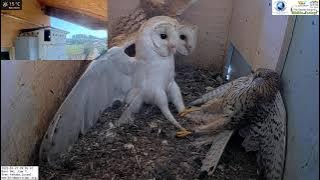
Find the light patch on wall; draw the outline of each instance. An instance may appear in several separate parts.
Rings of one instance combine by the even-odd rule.
[[[73,35],[80,34],[91,35],[100,38],[107,38],[107,30],[92,30],[88,28],[78,25],[53,17],[50,18],[51,24],[51,26],[60,29],[70,32],[67,36],[67,38],[71,38]]]
[[[88,28],[60,19],[54,17],[50,17],[51,22],[51,26],[68,32],[66,42],[66,53],[69,60],[94,60],[102,54],[107,51],[107,36],[108,38],[107,30],[92,30]]]
[[[226,78],[226,80],[228,80],[229,81],[231,77],[232,68],[230,64],[228,67]]]

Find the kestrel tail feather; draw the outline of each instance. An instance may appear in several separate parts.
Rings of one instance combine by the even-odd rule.
[[[251,124],[249,127],[245,128],[246,133],[242,133],[245,137],[245,138],[242,144],[246,151],[258,151],[258,164],[262,172],[264,177],[268,180],[281,180],[283,175],[285,158],[286,142],[286,113],[282,99],[280,94],[278,91],[275,101],[271,103],[264,106],[261,110],[268,114],[266,118],[262,121],[256,118],[257,123]]]
[[[286,138],[286,115],[283,102],[279,92],[274,103],[273,113],[271,113],[269,117],[267,122],[270,122],[268,126],[269,126],[269,130],[266,135],[268,137],[262,139],[262,143],[265,150],[260,151],[261,160],[265,169],[265,175],[267,180],[281,180],[282,178],[284,167],[285,158]]]

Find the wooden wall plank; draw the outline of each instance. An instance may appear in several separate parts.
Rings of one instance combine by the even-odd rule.
[[[55,113],[66,96],[71,90],[74,85],[88,63],[88,61],[2,61],[1,64],[1,165],[31,165],[29,160],[32,160],[33,156],[38,156],[37,151],[37,146],[45,133]]]
[[[232,0],[201,0],[196,3],[192,6],[182,15],[182,19],[188,22],[195,24],[199,27],[199,30],[197,46],[193,54],[182,58],[183,62],[195,65],[196,66],[218,72],[222,72],[224,68],[225,62],[225,58],[227,47],[229,31],[229,27],[232,13]]]
[[[254,69],[261,67],[277,70],[277,65],[281,66],[280,59],[282,59],[288,48],[291,35],[290,31],[292,31],[292,20],[289,20],[289,16],[272,16],[272,4],[271,0],[258,1],[250,0],[244,0],[240,1],[234,1],[231,26],[230,40],[242,55]]]

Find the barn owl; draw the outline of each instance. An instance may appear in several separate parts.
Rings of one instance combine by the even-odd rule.
[[[239,134],[246,138],[242,144],[247,151],[258,151],[258,161],[261,171],[261,176],[268,180],[280,180],[282,176],[284,164],[286,136],[286,114],[279,90],[280,86],[280,78],[276,72],[268,69],[259,69],[253,74],[239,78],[220,87],[204,95],[190,104],[195,105],[204,104],[199,107],[194,107],[185,111],[182,115],[192,119],[201,125],[194,128],[195,133],[204,134],[215,134],[227,129],[241,129]]]
[[[129,105],[116,124],[119,125],[125,122],[132,120],[132,113],[137,113],[140,109],[143,103],[152,104],[157,105],[166,118],[180,130],[179,134],[187,135],[191,133],[179,124],[170,111],[168,105],[168,100],[172,102],[179,112],[184,112],[185,107],[179,87],[174,79],[175,70],[174,69],[174,55],[176,51],[179,39],[179,35],[177,29],[179,27],[179,23],[175,19],[164,16],[158,16],[150,19],[142,26],[137,35],[135,42],[135,50],[136,48],[135,57],[131,59],[132,75],[132,88],[128,94],[126,101]]]
[[[117,36],[117,38],[114,38],[114,42],[117,42],[118,46],[113,47],[109,50],[107,54],[101,56],[96,60],[110,59],[114,59],[112,61],[119,71],[128,76],[133,76],[133,72],[135,71],[137,64],[135,56],[136,56],[136,48],[135,43],[137,38],[138,32],[134,32],[127,36]],[[186,56],[192,53],[195,48],[197,43],[198,27],[189,23],[183,22],[177,24],[177,31],[179,37],[177,43],[177,53]],[[128,105],[129,104],[135,93],[138,89],[134,89],[129,92],[125,101]]]
[[[119,17],[115,22],[111,24],[110,29],[109,35],[110,39],[108,45],[110,46],[108,47],[119,46],[119,39],[129,36],[133,33],[137,32],[143,23],[149,19],[155,16],[167,16],[177,18],[187,9],[193,4],[199,0],[140,0],[138,7],[137,7],[131,11],[126,15]]]
[[[197,42],[198,28],[196,25],[189,24],[184,22],[185,23],[180,23],[179,27],[178,28],[178,34],[179,36],[177,48],[177,52],[182,55],[186,56],[190,54],[194,51]]]
[[[182,54],[180,55],[186,56],[192,53],[194,50],[196,46],[197,42],[198,31],[198,27],[195,25],[189,23],[183,22],[182,22],[177,25],[177,29],[179,37],[177,47],[177,53]],[[135,40],[137,37],[138,32],[135,32],[128,35],[119,35],[112,40],[112,46],[115,47],[125,47],[123,48],[127,51],[133,52],[131,53],[125,52],[130,56],[135,56]],[[111,47],[110,51],[113,51]],[[101,57],[98,59],[102,59],[102,55]]]
[[[121,72],[128,76],[132,76],[133,73],[137,64],[136,62],[137,58],[135,58],[136,54],[135,42],[137,38],[138,31],[127,36],[119,36],[113,41],[117,42],[118,46],[113,47],[105,54],[99,57],[97,60],[110,59],[115,59],[113,62],[120,72]],[[193,52],[195,48],[197,43],[198,27],[192,24],[184,22],[180,23],[177,26],[177,31],[179,37],[177,43],[177,49],[176,47],[177,53],[185,56],[189,55]],[[125,101],[129,103],[128,99],[132,99],[132,91],[128,96]]]

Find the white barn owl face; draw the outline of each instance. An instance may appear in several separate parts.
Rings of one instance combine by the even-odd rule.
[[[146,49],[151,49],[158,55],[162,57],[167,57],[175,54],[176,52],[178,40],[179,38],[177,29],[178,23],[175,19],[165,16],[155,16],[157,17],[150,18],[141,28],[138,34],[138,37],[136,43],[137,52],[137,56],[143,56],[142,52],[147,53]]]
[[[193,25],[180,25],[178,29],[179,38],[178,42],[177,51],[182,55],[186,55],[184,56],[191,54],[195,48],[196,47],[198,30],[197,26]]]
[[[160,24],[154,28],[154,29],[151,33],[151,38],[154,50],[160,55],[160,56],[165,57],[175,54],[177,46],[178,36],[177,32],[175,28],[175,27],[168,23],[163,23],[165,24]]]

